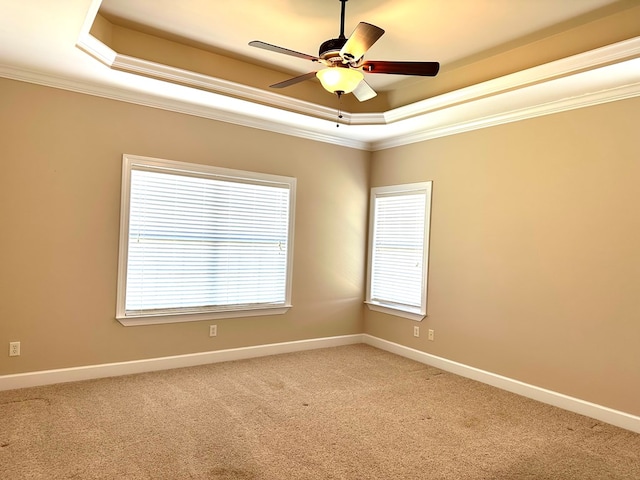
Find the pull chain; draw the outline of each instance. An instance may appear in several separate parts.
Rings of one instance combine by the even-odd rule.
[[[341,91],[337,91],[336,94],[338,97],[338,113],[337,117],[338,119],[336,125],[337,129],[340,126],[338,122],[343,118],[343,116],[341,112],[341,100],[343,92]]]

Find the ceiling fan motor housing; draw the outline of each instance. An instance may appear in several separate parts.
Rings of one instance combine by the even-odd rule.
[[[340,57],[340,51],[344,45],[347,41],[347,38],[336,38],[325,41],[321,44],[319,50],[319,58],[326,60],[330,60],[336,57]]]

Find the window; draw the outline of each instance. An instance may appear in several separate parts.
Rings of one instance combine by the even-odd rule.
[[[366,303],[370,309],[421,321],[426,315],[428,254],[431,194],[432,181],[403,185],[373,188],[371,194],[368,270]]]
[[[254,173],[179,162],[124,155],[118,288],[116,318],[125,325],[134,325],[199,320],[214,318],[285,313],[290,306],[295,185],[295,178]]]

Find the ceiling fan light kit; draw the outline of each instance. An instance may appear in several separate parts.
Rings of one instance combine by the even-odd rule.
[[[359,70],[342,67],[329,67],[318,71],[316,74],[322,85],[329,93],[339,93],[344,94],[353,92],[364,79],[363,73]]]
[[[318,57],[259,41],[251,41],[248,45],[267,50],[321,63],[326,67],[316,72],[311,72],[271,85],[270,88],[284,88],[312,78],[316,76],[327,91],[339,95],[353,93],[360,102],[365,101],[376,96],[376,92],[370,87],[364,79],[364,73],[424,76],[436,76],[440,66],[438,62],[422,62],[364,61],[364,55],[375,42],[385,33],[383,29],[365,22],[360,22],[348,38],[344,36],[345,6],[347,0],[339,0],[341,4],[341,13],[340,34],[338,38],[330,39],[321,44]]]

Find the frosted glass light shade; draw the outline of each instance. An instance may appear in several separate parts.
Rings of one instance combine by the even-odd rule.
[[[319,79],[323,87],[328,91],[332,93],[340,92],[349,93],[353,91],[363,79],[364,75],[361,71],[349,68],[341,67],[330,67],[321,70],[316,73],[317,78]]]

